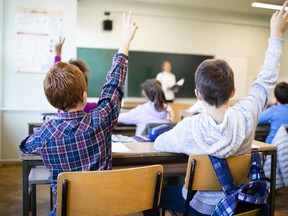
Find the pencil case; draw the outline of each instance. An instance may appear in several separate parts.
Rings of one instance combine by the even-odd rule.
[[[161,125],[153,128],[149,130],[149,137],[151,141],[155,141],[156,138],[161,134],[165,132],[170,130],[170,126],[165,124],[163,125]]]

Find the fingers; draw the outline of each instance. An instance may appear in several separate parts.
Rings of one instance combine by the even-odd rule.
[[[281,10],[279,11],[279,15],[281,15],[281,16],[285,14],[286,12],[286,10],[285,10],[288,5],[288,1],[285,1],[283,5]]]
[[[130,10],[128,14],[128,18],[127,22],[130,23],[131,23],[132,19],[132,15],[131,11]]]
[[[65,41],[65,36],[62,40],[61,36],[59,36],[59,40],[57,44],[61,45],[62,46],[63,45]]]
[[[126,23],[131,24],[132,20],[132,13],[130,10],[127,17],[126,13],[123,13],[123,23]]]
[[[62,41],[61,45],[63,45],[65,41],[65,36]]]

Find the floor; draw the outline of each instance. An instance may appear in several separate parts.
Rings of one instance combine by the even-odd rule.
[[[21,164],[15,164],[11,165],[4,165],[0,166],[0,216],[18,216],[22,215],[22,169]],[[40,216],[44,215],[44,216],[48,214],[49,210],[49,185],[41,185],[37,187],[37,212]],[[288,216],[288,207],[287,203],[288,197],[288,188],[284,188],[276,192],[276,205],[275,216]],[[139,216],[142,214],[136,214],[134,216]]]

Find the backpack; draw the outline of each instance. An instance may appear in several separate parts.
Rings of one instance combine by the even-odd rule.
[[[263,170],[263,166],[264,156],[262,152],[252,153],[252,163],[250,171],[248,174],[248,177],[251,173],[251,182],[246,182],[239,186],[236,185],[234,181],[228,166],[226,159],[221,159],[213,156],[209,156],[210,159],[216,173],[219,181],[222,187],[225,196],[217,205],[214,212],[211,214],[214,216],[228,216],[233,215],[240,210],[245,212],[254,210],[262,207],[261,212],[261,216],[269,215],[269,204],[268,204],[270,193],[270,187],[269,183],[265,180],[265,176]]]

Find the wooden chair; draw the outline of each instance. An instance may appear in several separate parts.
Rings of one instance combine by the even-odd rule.
[[[160,193],[162,185],[163,175],[163,165],[152,165],[142,167],[116,170],[102,171],[72,172],[67,172],[61,173],[58,177],[57,215],[65,216],[67,215],[71,216],[86,215],[84,216],[95,215],[108,216],[129,214],[145,210],[152,209],[155,216],[158,211],[158,207],[160,200]]]
[[[208,156],[202,155],[192,155],[189,157],[186,175],[185,187],[188,191],[185,204],[186,212],[185,210],[184,216],[188,215],[190,204],[191,199],[192,201],[193,195],[193,191],[199,191],[203,190],[216,191],[223,190],[218,180],[217,176],[215,172],[212,164]],[[245,155],[233,156],[226,159],[233,178],[236,184],[239,185],[243,184],[245,182],[249,182],[251,178],[247,178],[247,173],[248,175],[251,165],[251,154],[243,154]],[[240,216],[260,215],[261,208],[253,210],[244,212],[240,214],[234,214]]]

